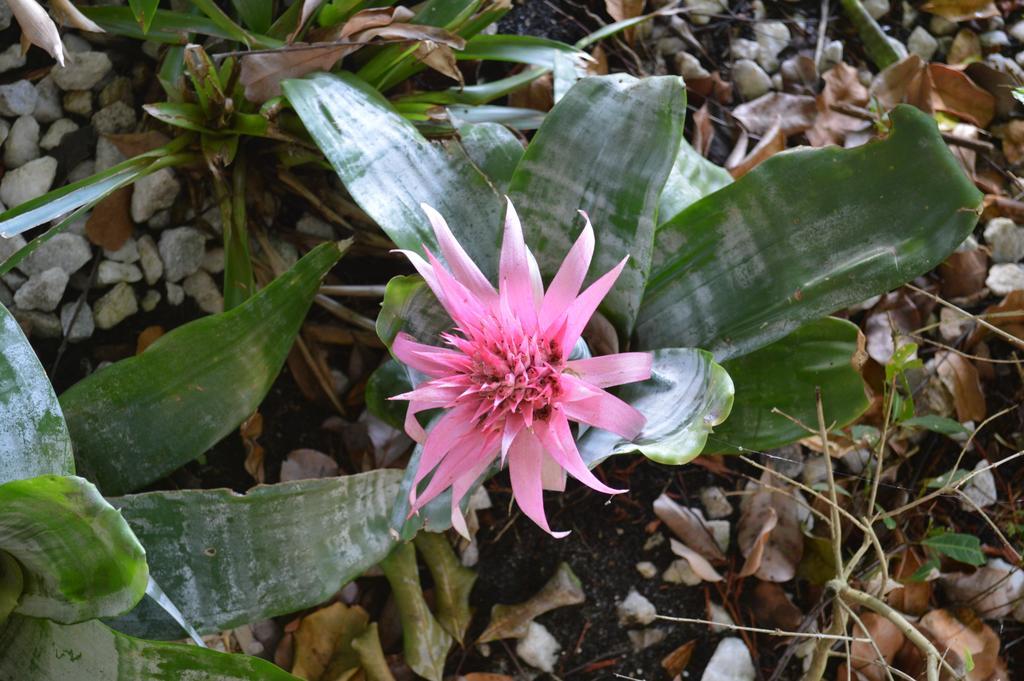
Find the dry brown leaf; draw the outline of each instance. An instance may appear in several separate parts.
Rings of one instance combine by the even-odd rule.
[[[937,374],[942,383],[952,396],[958,421],[963,422],[969,421],[980,422],[987,416],[986,400],[977,370],[972,361],[958,354],[948,351],[938,351],[934,359]]]
[[[514,677],[505,674],[481,672],[471,672],[457,677],[457,681],[514,681]]]
[[[265,450],[257,441],[263,431],[263,419],[261,413],[256,411],[240,425],[239,430],[246,452],[244,467],[257,483],[262,484],[266,479],[264,466]]]
[[[866,612],[860,615],[864,628],[858,624],[854,625],[852,635],[856,638],[871,638],[875,643],[856,641],[850,645],[850,658],[853,668],[870,681],[885,681],[889,678],[886,669],[893,661],[903,645],[905,637],[898,627],[884,617],[871,612]],[[883,659],[879,661],[879,651]]]
[[[62,68],[65,64],[66,52],[60,38],[56,25],[40,4],[34,0],[7,0],[7,4],[17,21],[22,31],[21,37],[22,53],[26,52],[30,44],[38,46],[51,55]]]
[[[358,657],[351,647],[351,640],[364,632],[369,624],[369,615],[359,606],[347,606],[342,603],[335,603],[305,616],[294,634],[295,644],[292,674],[308,681],[333,681],[340,673],[359,666]]]
[[[605,0],[605,7],[607,12],[616,22],[634,18],[641,15],[643,12],[645,0]],[[625,30],[623,34],[628,44],[633,45],[635,38],[636,30],[634,26]]]
[[[777,118],[774,126],[769,129],[754,148],[736,164],[727,168],[734,179],[738,179],[768,158],[786,149],[786,138],[782,131],[781,118]]]
[[[145,131],[147,132],[103,135],[126,157],[133,157],[151,151],[167,144],[171,140],[168,136],[158,131]]]
[[[948,298],[953,298],[973,295],[983,289],[988,272],[987,255],[981,248],[968,251],[960,251],[952,253],[939,267],[939,273],[941,277],[941,289],[942,295]]]
[[[775,124],[777,119],[781,118],[781,126],[784,136],[789,136],[807,131],[814,123],[817,113],[816,98],[805,95],[795,95],[784,93],[773,92],[741,105],[733,111],[733,115],[751,135],[762,136],[768,133]]]
[[[1019,619],[1024,619],[1024,572],[1000,559],[993,559],[986,565],[969,574],[963,573],[948,573],[940,575],[939,580],[946,595],[953,603],[970,607],[986,618],[1004,618],[1013,614]]]
[[[511,93],[508,98],[508,104],[512,107],[533,109],[539,111],[549,111],[553,105],[553,75],[549,73],[535,79],[525,86]]]
[[[888,110],[903,102],[914,104],[930,112],[928,97],[928,87],[924,73],[925,63],[917,54],[912,54],[902,60],[887,67],[875,76],[869,89],[869,97],[876,99],[884,110]]]
[[[505,638],[523,638],[527,633],[530,622],[540,615],[556,608],[582,603],[586,600],[579,578],[575,575],[567,563],[560,563],[554,576],[531,598],[525,602],[513,605],[496,604],[492,609],[490,621],[487,628],[477,641],[482,643]]]
[[[706,101],[695,113],[693,117],[693,138],[692,145],[697,152],[702,156],[706,158],[714,139],[715,131],[707,103]]]
[[[931,581],[910,581],[909,578],[923,565],[920,555],[914,549],[907,549],[896,563],[893,575],[902,585],[886,594],[886,601],[893,607],[902,612],[915,616],[923,615],[929,608],[933,587]]]
[[[971,62],[982,58],[982,50],[980,40],[977,34],[968,28],[965,28],[958,31],[949,50],[947,57],[947,64],[952,65],[959,65]]]
[[[767,506],[760,519],[762,523],[749,549],[746,553],[746,559],[739,573],[739,577],[746,577],[755,574],[761,567],[764,556],[764,551],[771,533],[778,524],[778,513],[772,508]]]
[[[1004,299],[997,304],[989,307],[984,311],[984,317],[988,323],[1022,340],[1018,343],[1024,347],[1024,290],[1013,290]],[[988,336],[992,331],[978,323],[967,343],[967,347],[972,347]]]
[[[427,40],[420,43],[414,53],[415,58],[427,66],[458,82],[461,86],[465,83],[461,72],[458,68],[456,58],[452,48],[446,45]]]
[[[140,355],[151,345],[157,340],[164,335],[165,331],[163,327],[158,325],[153,325],[145,328],[139,335],[137,339],[136,350],[136,355]]]
[[[132,187],[122,187],[104,198],[95,205],[86,222],[85,231],[88,238],[92,243],[112,251],[116,251],[122,247],[132,235],[134,231],[134,223],[131,218],[131,205]]]
[[[302,5],[299,22],[297,24],[294,32],[288,36],[288,42],[291,43],[302,28],[317,9],[323,4],[324,0],[301,0]]]
[[[681,645],[664,657],[661,661],[661,665],[670,678],[676,678],[687,668],[697,644],[697,640],[693,639]]]
[[[803,535],[799,517],[799,503],[796,490],[779,479],[768,470],[762,476],[760,486],[743,499],[737,533],[738,544],[744,556],[748,557],[756,550],[761,551],[760,563],[753,574],[763,581],[785,582],[793,578],[803,554]],[[773,513],[777,518],[760,548],[761,533],[770,522]]]
[[[998,655],[1000,644],[998,637],[993,630],[968,611],[962,613],[960,619],[948,610],[933,610],[921,618],[920,625],[930,636],[939,652],[953,667],[961,672],[967,681],[985,681],[1001,670],[1001,662]],[[973,669],[967,671],[965,662],[968,657],[973,661]]]
[[[958,22],[990,18],[998,15],[999,11],[992,0],[930,0],[919,8],[923,11],[940,16],[952,22]]]
[[[673,553],[687,561],[692,571],[703,580],[709,582],[719,582],[724,579],[704,557],[699,553],[676,539],[670,539],[670,546]]]
[[[1004,125],[993,128],[994,133],[1002,142],[1002,149],[1008,163],[1015,165],[1019,164],[1024,158],[1024,120],[1016,119],[1010,121]]]
[[[825,86],[816,100],[818,114],[813,125],[806,133],[809,141],[814,146],[824,146],[830,144],[842,145],[848,132],[861,130],[870,125],[869,122],[843,114],[832,109],[833,105],[841,104],[862,107],[868,103],[868,90],[860,81],[856,68],[841,62],[824,74]]]
[[[733,97],[733,89],[732,84],[723,80],[716,70],[710,76],[697,78],[691,78],[686,81],[687,90],[705,99],[712,99],[723,105],[731,104]]]
[[[790,599],[780,584],[774,582],[758,581],[754,589],[752,608],[755,619],[759,626],[786,631],[796,631],[801,625],[803,618],[803,613]]]
[[[711,531],[701,513],[693,509],[681,506],[663,493],[654,501],[653,506],[654,513],[682,542],[712,563],[723,564],[727,559],[717,544]]]
[[[865,321],[866,348],[870,358],[883,365],[887,364],[895,350],[896,336],[900,341],[900,345],[910,341],[906,337],[922,325],[922,315],[912,300],[901,292],[886,294],[870,311]]]
[[[992,94],[975,84],[964,71],[938,63],[929,63],[928,70],[931,82],[931,105],[933,110],[951,114],[982,128],[987,127],[995,115],[995,99]]]
[[[338,475],[339,469],[337,462],[331,457],[314,449],[303,448],[291,451],[282,463],[280,474],[281,483],[297,480],[331,477]]]

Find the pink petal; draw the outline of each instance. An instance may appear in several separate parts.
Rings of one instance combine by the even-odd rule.
[[[529,329],[536,328],[536,312],[528,254],[519,219],[510,200],[508,200],[499,271],[499,291],[501,297],[524,325]]]
[[[565,537],[569,532],[553,532],[548,525],[543,504],[542,478],[541,473],[543,450],[542,446],[534,434],[528,429],[523,429],[515,439],[509,452],[509,471],[515,500],[525,514],[540,527],[556,538]]]
[[[577,295],[589,269],[594,250],[595,242],[594,233],[589,218],[581,211],[586,219],[585,227],[558,270],[548,289],[541,306],[539,324],[542,329],[547,329],[557,318],[566,313]]]
[[[579,376],[582,380],[595,386],[601,388],[646,380],[650,378],[654,354],[646,352],[631,352],[607,355],[571,361],[566,364],[566,369]]]
[[[566,317],[567,321],[560,339],[562,351],[567,354],[571,351],[573,346],[601,302],[614,284],[628,260],[628,255],[614,267],[585,290],[571,304]]]
[[[589,469],[583,461],[580,455],[565,415],[561,410],[554,410],[548,422],[544,424],[538,424],[536,431],[543,445],[556,461],[576,479],[594,490],[608,494],[617,494],[627,491],[609,487],[599,480]]]
[[[449,375],[454,371],[462,371],[469,367],[471,361],[464,354],[455,350],[422,344],[415,341],[412,336],[404,332],[399,332],[392,346],[392,352],[399,361],[427,375],[435,378]]]
[[[566,487],[566,471],[546,450],[542,456],[542,466],[541,470],[542,488],[545,490],[564,492]]]
[[[439,300],[454,321],[469,333],[478,326],[481,319],[487,314],[488,306],[449,273],[428,249],[427,255],[441,292],[435,291]]]
[[[462,438],[472,430],[472,422],[470,418],[472,411],[472,406],[460,406],[447,411],[432,427],[424,443],[417,469],[414,478],[414,483],[410,491],[411,499],[415,494],[418,483],[424,479],[445,457]]]
[[[418,512],[421,508],[445,490],[452,486],[454,481],[468,471],[473,470],[484,460],[489,463],[497,453],[497,438],[493,435],[485,435],[475,432],[468,432],[452,446],[436,469],[423,493],[413,500],[412,489],[409,500],[413,501],[410,514]],[[426,447],[422,458],[426,459]],[[419,477],[422,468],[416,472]]]
[[[561,378],[561,385],[565,393],[561,406],[569,419],[580,422],[615,433],[628,440],[635,438],[640,432],[647,419],[636,409],[622,400],[602,390],[589,385],[564,373]]]
[[[475,465],[471,467],[456,478],[452,484],[451,515],[453,528],[468,541],[471,540],[461,508],[461,501],[472,486],[492,462],[494,457],[480,457]]]
[[[468,255],[454,236],[443,217],[433,208],[425,203],[419,204],[431,223],[442,253],[450,268],[453,275],[475,295],[482,301],[490,303],[496,299],[497,294],[493,287]]]
[[[534,310],[539,310],[543,301],[544,293],[543,282],[538,263],[532,252],[527,247],[527,252],[531,286],[533,294]]]

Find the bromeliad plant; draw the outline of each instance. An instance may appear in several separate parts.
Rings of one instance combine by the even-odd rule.
[[[651,379],[623,386],[616,395],[647,419],[635,438],[629,411],[613,428],[607,422],[577,433],[574,444],[589,467],[616,453],[640,452],[661,463],[685,463],[703,451],[725,453],[778,447],[806,435],[799,422],[815,422],[815,389],[822,391],[827,423],[840,428],[857,418],[869,405],[858,370],[858,330],[852,323],[824,316],[902,284],[937,265],[964,240],[976,223],[982,199],[944,145],[933,120],[918,110],[901,105],[891,112],[888,136],[857,149],[798,149],[774,156],[737,181],[695,153],[682,137],[686,98],[682,81],[672,76],[639,80],[622,75],[581,79],[561,98],[525,149],[516,137],[497,125],[472,126],[446,147],[429,141],[374,90],[353,76],[319,74],[284,83],[285,93],[355,199],[401,249],[422,254],[440,249],[457,281],[488,298],[491,284],[508,287],[505,268],[496,268],[501,216],[507,194],[523,218],[525,235],[543,278],[554,276],[577,231],[577,211],[587,211],[597,226],[594,256],[597,272],[623,268],[600,309],[616,330],[601,343],[652,354]],[[391,280],[376,327],[397,358],[422,371],[440,350],[410,353],[402,331],[424,343],[449,343],[465,356],[477,351],[476,330],[452,305],[442,266],[434,261],[417,276]],[[413,508],[454,481],[452,505],[467,492],[470,474],[484,475],[480,457],[439,459],[453,446],[450,416],[437,421],[411,461],[392,523],[397,526]],[[409,432],[423,429],[414,413],[428,406],[459,410],[462,393],[431,391],[467,360],[455,359],[422,375],[384,366],[370,383],[368,401],[380,415],[402,423],[385,399],[413,389]],[[466,272],[465,260],[417,207],[422,201],[437,209],[480,272]],[[537,499],[539,474],[533,465],[528,489],[521,478],[516,494],[524,511],[544,526]],[[506,440],[500,447],[516,481],[517,453]],[[469,415],[486,421],[504,408],[499,403]],[[548,427],[535,421],[531,433],[539,439]],[[564,455],[563,440],[546,448]],[[447,335],[453,318],[461,335]],[[496,451],[494,441],[479,450]]]

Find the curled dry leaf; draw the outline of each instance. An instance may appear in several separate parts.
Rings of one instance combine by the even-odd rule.
[[[824,146],[830,144],[842,145],[846,138],[847,133],[863,129],[869,126],[869,122],[840,113],[831,107],[838,105],[865,106],[868,101],[868,90],[860,81],[856,67],[843,63],[839,63],[824,74],[825,86],[816,99],[818,113],[813,125],[807,132],[808,139],[813,146]]]
[[[786,149],[786,138],[782,131],[780,116],[773,127],[769,129],[754,148],[740,161],[734,165],[728,165],[727,168],[734,179],[738,179],[768,158]]]
[[[694,574],[704,581],[711,582],[719,582],[724,579],[704,557],[694,550],[679,541],[674,539],[670,539],[670,544],[672,552],[676,555],[686,560]]]
[[[18,23],[22,32],[21,38],[22,52],[27,51],[29,45],[36,45],[51,55],[62,68],[65,64],[66,53],[57,29],[56,25],[40,4],[34,0],[7,0],[7,4]]]
[[[556,608],[583,603],[586,599],[580,581],[568,564],[563,562],[559,564],[556,572],[540,591],[527,601],[514,605],[495,605],[492,609],[490,623],[479,639],[479,643],[508,638],[521,638],[526,636],[531,622],[538,616]]]
[[[976,294],[984,287],[985,280],[988,274],[988,256],[981,248],[971,250],[953,252],[939,267],[939,273],[941,277],[941,291],[944,296],[950,298],[969,296]]]
[[[246,453],[244,467],[257,483],[263,484],[266,479],[264,465],[265,449],[258,443],[258,439],[263,433],[263,417],[257,410],[239,426],[239,431]]]
[[[605,0],[605,7],[607,12],[616,22],[634,18],[641,15],[644,8],[645,0]],[[624,36],[627,42],[632,45],[635,38],[635,28],[631,27],[624,31]]]
[[[1013,290],[998,304],[985,308],[984,317],[989,324],[1001,329],[1014,337],[1022,339],[1019,344],[1024,348],[1024,290]],[[975,328],[967,343],[967,347],[972,347],[983,340],[991,333],[990,329],[979,324]]]
[[[330,477],[338,475],[339,469],[337,462],[331,457],[317,450],[304,448],[295,450],[289,453],[281,466],[280,479],[282,483],[296,480]]]
[[[763,136],[770,131],[780,118],[782,133],[786,136],[802,133],[812,127],[818,112],[815,98],[810,96],[773,92],[738,106],[732,113],[749,133],[756,136]]]
[[[948,573],[940,575],[939,580],[947,597],[954,604],[969,607],[985,618],[1004,618],[1012,615],[1017,621],[1024,621],[1024,572],[1001,559],[992,559],[984,566],[971,573]]]
[[[886,68],[876,76],[869,90],[869,95],[877,99],[882,108],[889,109],[903,102],[910,103],[929,113],[941,112],[953,115],[981,128],[987,127],[995,113],[995,99],[992,94],[977,85],[960,69],[937,63],[926,63],[916,55],[912,55]]]
[[[932,581],[911,581],[910,577],[920,569],[923,563],[921,557],[915,549],[907,549],[895,563],[894,578],[903,585],[886,594],[886,600],[891,606],[904,613],[915,616],[923,615],[929,608],[933,588]]]
[[[954,66],[972,62],[982,58],[982,49],[979,37],[975,32],[967,28],[963,28],[957,32],[947,55],[947,63]]]
[[[738,545],[746,558],[756,554],[757,564],[744,565],[744,572],[765,581],[784,582],[793,578],[803,555],[803,535],[800,520],[800,501],[797,497],[797,491],[767,470],[762,476],[760,483],[753,493],[745,497],[741,505],[742,514],[738,526]]]
[[[1024,158],[1024,120],[1016,119],[1010,121],[1003,125],[993,128],[993,132],[997,138],[1002,139],[1002,149],[1007,161],[1012,165],[1018,165]]]
[[[303,617],[294,635],[294,663],[292,674],[308,681],[333,680],[340,674],[359,665],[359,658],[352,646],[353,639],[363,634],[368,627],[369,619],[367,612],[358,606],[347,606],[342,603],[335,603]]]
[[[850,645],[850,660],[854,670],[870,681],[885,681],[890,677],[887,667],[891,665],[904,643],[905,637],[898,627],[884,617],[871,612],[866,612],[859,615],[864,628],[858,624],[854,624],[852,636],[858,639],[870,638],[874,643],[866,641],[855,641]],[[882,660],[878,659],[881,652]]]
[[[790,599],[780,584],[773,582],[758,581],[754,589],[754,595],[752,608],[755,619],[759,626],[787,631],[796,631],[801,625],[803,618],[803,613]]]
[[[697,644],[697,640],[693,639],[679,646],[661,660],[661,665],[670,678],[676,678],[687,668]]]
[[[981,19],[986,19],[996,16],[1000,13],[992,0],[930,0],[919,8],[923,11],[940,16],[952,22],[960,22]]]
[[[719,564],[724,563],[727,559],[715,541],[714,536],[706,522],[701,511],[681,506],[663,493],[654,501],[653,508],[656,516],[663,521],[666,525],[682,542],[702,556],[708,561]]]
[[[958,354],[948,351],[938,351],[933,361],[936,372],[941,382],[953,397],[957,418],[962,423],[968,421],[980,422],[987,416],[986,400],[977,370],[972,361]]]
[[[994,681],[998,679],[1008,679],[999,656],[1000,641],[994,631],[968,611],[962,611],[960,619],[948,610],[933,610],[922,617],[919,624],[934,642],[938,651],[953,668],[958,670],[965,681]]]

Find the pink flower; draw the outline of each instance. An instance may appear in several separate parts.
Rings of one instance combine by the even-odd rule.
[[[606,486],[591,473],[580,456],[569,424],[570,420],[607,430],[629,439],[635,438],[645,423],[643,414],[602,388],[649,379],[653,355],[633,352],[574,360],[568,358],[584,328],[625,265],[625,259],[580,294],[593,254],[596,239],[589,220],[545,293],[536,261],[526,246],[517,214],[510,201],[506,215],[497,292],[465,252],[437,211],[422,203],[450,271],[426,248],[427,261],[414,252],[404,251],[456,324],[455,332],[441,334],[448,348],[420,344],[402,332],[393,343],[394,356],[430,378],[413,391],[392,398],[410,401],[404,429],[423,449],[410,494],[411,516],[444,490],[452,487],[452,524],[464,535],[467,529],[458,504],[476,480],[500,453],[502,465],[507,462],[515,500],[526,515],[556,538],[569,533],[551,531],[544,512],[542,490],[564,490],[566,472],[596,491],[613,494],[623,491]],[[416,413],[435,408],[448,409],[427,434],[416,418]],[[416,495],[417,486],[430,472],[434,473],[422,494]]]

